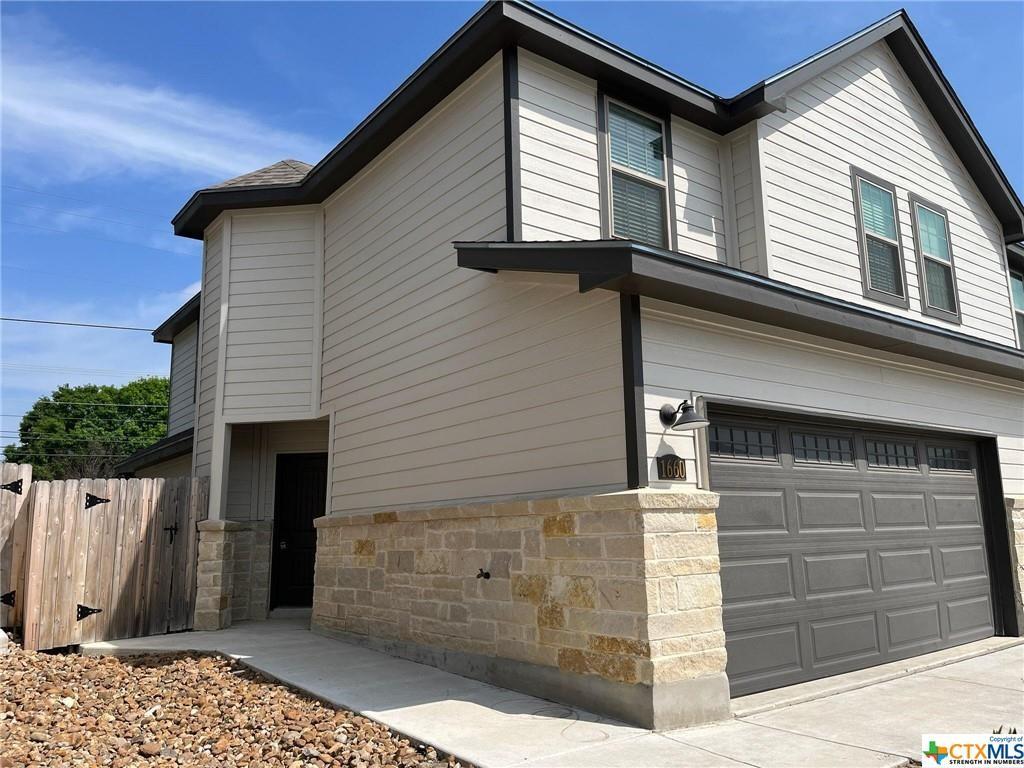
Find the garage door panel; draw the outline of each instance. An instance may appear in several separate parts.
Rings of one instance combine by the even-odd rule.
[[[916,493],[893,494],[889,493],[870,493],[870,497],[873,523],[876,530],[881,529],[927,530],[929,526],[926,498],[924,491]]]
[[[765,420],[730,418],[728,447],[736,453],[723,459],[714,453],[716,416],[709,431],[711,487],[722,495],[718,531],[723,587],[723,618],[729,656],[727,670],[735,696],[908,657],[994,634],[985,537],[972,448],[961,440],[887,435]],[[743,460],[742,451],[770,452],[770,459]]]
[[[859,531],[866,531],[866,524],[860,491],[796,491],[799,531],[811,531],[825,529],[851,529]]]

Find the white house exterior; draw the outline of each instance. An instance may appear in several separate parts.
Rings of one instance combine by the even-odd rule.
[[[718,97],[525,3],[489,3],[316,167],[288,160],[195,194],[173,221],[178,234],[204,240],[203,282],[196,338],[195,407],[171,410],[174,425],[194,419],[193,472],[211,477],[211,519],[203,524],[196,628],[264,617],[274,605],[313,603],[312,629],[659,728],[725,717],[733,696],[899,659],[993,635],[1019,635],[1024,524],[1024,252],[1006,246],[1024,239],[1024,210],[910,21],[900,12],[731,100]],[[659,410],[689,400],[711,425],[686,432],[667,428]]]

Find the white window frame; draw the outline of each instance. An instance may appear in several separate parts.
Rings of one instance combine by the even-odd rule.
[[[919,283],[923,314],[932,317],[940,318],[959,325],[961,321],[961,307],[956,276],[955,261],[947,211],[942,207],[929,202],[914,193],[908,195],[911,211],[911,216],[919,273]],[[923,208],[943,219],[949,258],[948,262],[924,253],[918,213],[919,208]],[[950,272],[955,310],[952,312],[932,305],[929,300],[927,284],[926,266],[928,260],[949,268]]]
[[[851,182],[858,237],[858,244],[861,266],[863,295],[867,298],[903,308],[909,308],[909,295],[907,284],[900,223],[899,203],[895,186],[874,175],[851,166]],[[868,233],[864,224],[861,194],[861,180],[889,194],[892,202],[896,236],[895,240],[873,233]],[[868,246],[867,240],[869,236],[887,244],[895,246],[897,251],[897,271],[901,282],[902,294],[898,295],[874,287],[871,283]]]
[[[602,207],[605,235],[609,239],[627,240],[614,232],[614,205],[613,176],[617,174],[661,191],[663,202],[663,219],[662,234],[664,241],[661,245],[646,243],[653,246],[675,251],[673,217],[673,200],[671,136],[667,120],[636,108],[629,104],[602,94],[600,98],[601,124],[601,140],[600,155],[604,168],[602,172],[602,188],[606,192]],[[612,104],[659,124],[662,130],[663,150],[662,164],[663,168],[663,179],[658,179],[614,162],[611,157],[609,108]]]

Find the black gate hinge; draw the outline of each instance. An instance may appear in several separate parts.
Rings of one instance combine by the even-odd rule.
[[[0,603],[11,607],[15,607],[16,597],[16,589],[0,595]]]
[[[99,497],[90,493],[86,493],[85,500],[85,509],[89,509],[92,507],[100,504],[109,503],[110,499]]]
[[[0,485],[0,490],[8,490],[20,496],[23,492],[23,479],[19,479],[14,481]]]
[[[102,612],[103,609],[86,606],[82,604],[77,604],[77,609],[76,613],[78,622],[93,614]]]

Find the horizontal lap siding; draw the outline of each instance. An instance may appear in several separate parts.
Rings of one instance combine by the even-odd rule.
[[[989,385],[963,377],[902,366],[879,359],[867,351],[808,336],[783,337],[779,331],[705,313],[672,310],[668,304],[647,303],[642,318],[646,416],[649,457],[672,451],[688,460],[688,479],[696,480],[694,436],[683,433],[665,433],[657,417],[660,405],[696,396],[736,398],[764,408],[813,410],[819,414],[905,423],[937,430],[949,429],[997,434],[1005,494],[1024,494],[1024,423],[1020,420],[1024,389],[996,383]]]
[[[193,427],[195,415],[195,378],[196,377],[198,325],[193,323],[174,336],[172,343],[167,435],[173,435]]]
[[[684,253],[724,263],[726,259],[723,200],[718,140],[707,137],[688,127],[679,119],[673,117],[671,128],[674,194],[674,212],[676,224],[676,249]]]
[[[218,224],[214,229],[206,234],[202,287],[198,371],[199,378],[196,400],[196,421],[194,466],[196,476],[209,477],[212,450],[217,377],[219,325],[221,296],[220,291],[222,272],[222,242],[223,226]]]
[[[598,166],[597,83],[521,49],[518,56],[519,79],[519,123],[523,240],[533,241],[601,239],[600,188]]]
[[[316,278],[315,213],[291,211],[233,215],[231,232],[230,297],[228,314],[224,380],[224,413],[227,418],[244,418],[251,413],[308,414],[312,409]]]
[[[617,296],[607,294],[582,296],[572,287],[516,282],[458,267],[451,243],[457,240],[501,240],[505,233],[504,145],[500,59],[493,59],[353,179],[326,207],[323,408],[333,414],[331,506],[332,513],[609,486],[624,485],[624,448]]]
[[[737,249],[739,265],[742,269],[755,272],[759,271],[758,245],[758,236],[756,220],[755,195],[759,192],[755,187],[754,161],[752,153],[755,143],[751,139],[749,132],[725,140],[730,142],[733,178],[733,193],[735,212]]]
[[[764,157],[765,196],[771,234],[771,274],[779,280],[938,325],[950,325],[921,314],[920,278],[915,254],[908,192],[912,192],[947,209],[965,333],[1010,345],[1015,343],[1003,257],[1000,226],[891,53],[881,43],[849,59],[787,95],[787,112],[771,114],[759,121],[760,144]],[[910,307],[907,311],[863,298],[853,197],[849,169],[853,164],[896,185]]]

